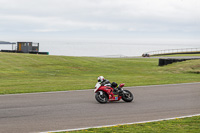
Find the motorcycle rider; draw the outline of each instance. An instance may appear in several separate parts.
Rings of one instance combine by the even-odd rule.
[[[100,76],[96,79],[99,80],[97,81],[101,83],[101,86],[111,86],[111,85],[110,81],[106,79],[102,76]]]
[[[109,80],[105,79],[103,76],[99,76],[97,79],[99,80],[97,81],[101,83],[101,86],[109,86],[113,88],[116,93],[118,90],[121,90],[121,88],[117,86],[119,85],[115,82],[112,82],[112,85]]]
[[[118,92],[118,90],[121,91],[121,86],[120,88],[116,82],[112,82],[111,87],[115,90],[113,91]]]

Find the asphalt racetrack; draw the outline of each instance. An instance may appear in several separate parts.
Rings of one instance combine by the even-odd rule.
[[[99,104],[95,99],[93,90],[77,91],[56,92],[48,93],[21,94],[9,95],[0,95],[0,132],[11,133],[19,133],[36,132],[51,131],[69,129],[89,127],[124,123],[128,123],[152,120],[191,115],[200,113],[200,83],[190,83],[186,84],[162,85],[149,86],[133,87],[124,87],[133,93],[135,97],[135,101],[130,103],[126,103],[122,101],[118,102],[112,102],[105,104]]]

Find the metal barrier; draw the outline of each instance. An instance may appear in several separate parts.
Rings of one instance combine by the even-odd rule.
[[[188,54],[192,53],[190,54],[195,53],[200,53],[200,48],[186,48],[182,49],[168,49],[164,50],[150,51],[143,54],[152,55],[150,56],[155,55],[163,55],[178,54]]]

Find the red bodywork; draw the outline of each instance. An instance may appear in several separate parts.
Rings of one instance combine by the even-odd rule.
[[[115,94],[113,93],[114,89],[108,86],[100,86],[96,91],[95,93],[99,91],[104,91],[108,96],[109,101],[117,101],[121,100],[122,96],[120,96],[117,94]],[[126,84],[122,83],[124,84],[120,84],[119,87],[123,88],[122,87]]]

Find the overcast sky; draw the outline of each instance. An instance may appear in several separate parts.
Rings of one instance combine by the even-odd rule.
[[[59,39],[72,38],[115,38],[133,38],[137,39],[152,38],[181,39],[198,40],[200,37],[200,0],[0,0],[0,41],[14,41],[17,39],[31,39],[35,40],[43,38]]]

